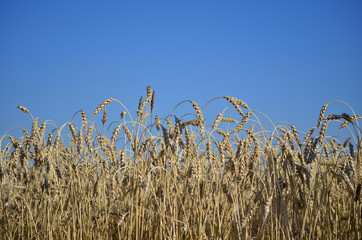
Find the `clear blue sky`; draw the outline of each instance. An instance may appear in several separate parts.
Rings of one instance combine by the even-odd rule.
[[[350,104],[358,114],[362,115],[362,1],[220,1],[62,1],[4,1],[0,1],[0,108],[2,115],[0,119],[0,136],[8,129],[21,126],[30,129],[32,120],[15,107],[22,104],[43,121],[52,119],[59,126],[71,120],[74,113],[81,109],[86,111],[91,121],[96,120],[91,118],[92,111],[105,99],[110,97],[117,98],[135,114],[140,95],[145,96],[147,84],[156,90],[156,112],[161,116],[167,116],[181,100],[191,99],[202,105],[213,98],[224,95],[236,97],[246,102],[251,109],[263,112],[274,121],[285,121],[293,124],[300,130],[306,131],[316,125],[321,106],[328,101],[341,100]],[[210,105],[206,118],[212,121],[224,107],[233,107],[225,101],[219,100],[220,105]],[[331,105],[330,113],[350,113],[347,108],[340,104]],[[107,111],[120,113],[121,107],[114,103]],[[185,112],[191,112],[192,108],[185,108]]]

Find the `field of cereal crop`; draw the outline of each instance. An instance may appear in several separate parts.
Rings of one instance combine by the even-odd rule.
[[[359,115],[342,113],[324,115],[330,103],[325,104],[316,116],[316,126],[306,133],[300,132],[291,124],[276,124],[271,122],[265,127],[259,119],[262,115],[237,98],[224,96],[213,99],[203,108],[191,100],[184,101],[175,107],[178,113],[186,104],[192,111],[176,116],[173,112],[166,116],[154,115],[155,92],[148,86],[145,98],[140,99],[135,116],[117,99],[109,98],[102,103],[90,114],[83,111],[76,112],[74,117],[81,120],[79,127],[71,121],[59,126],[50,121],[43,121],[35,116],[24,106],[17,107],[33,120],[31,132],[21,127],[24,137],[14,138],[10,131],[0,137],[1,154],[0,185],[0,239],[362,239],[362,208],[361,204],[362,162],[361,130],[358,123]],[[348,129],[350,136],[340,138],[327,136],[326,131],[331,122],[339,123],[340,128]],[[214,101],[225,102],[225,108],[216,116],[204,116],[204,110]],[[121,113],[118,119],[107,119],[107,109]],[[91,121],[98,114],[102,116],[102,122]],[[350,111],[350,107],[345,103],[346,109]]]

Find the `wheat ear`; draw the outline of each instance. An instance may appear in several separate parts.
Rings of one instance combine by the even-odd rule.
[[[108,99],[107,99],[100,104],[95,110],[93,113],[93,117],[97,114],[103,109],[110,103],[116,99],[110,98]]]
[[[202,136],[204,136],[204,130],[205,132],[204,123],[205,121],[203,116],[202,113],[202,112],[198,104],[192,101],[191,102],[191,103],[197,114],[197,117],[199,121],[199,126],[201,133]]]
[[[155,122],[157,130],[159,131],[161,126],[161,123],[159,118],[157,114],[155,117]]]
[[[141,117],[140,116],[142,117],[143,113],[143,107],[144,105],[142,95],[140,98],[138,107],[137,112],[137,117]]]
[[[213,130],[217,128],[223,117],[223,112],[221,112],[216,118],[213,124],[212,123],[212,128]]]
[[[111,145],[115,145],[114,144],[120,131],[120,129],[122,125],[121,123],[120,125],[119,125],[114,129],[111,139]]]
[[[87,122],[87,117],[86,113],[82,110],[81,109],[81,114],[83,129],[83,131],[86,131],[87,130],[88,120]]]
[[[230,102],[233,105],[240,115],[244,116],[244,114],[241,109],[240,106],[247,108],[249,107],[242,101],[238,99],[237,98],[224,96],[223,98]]]
[[[238,123],[238,120],[230,118],[222,118],[220,122],[225,122],[234,123]]]
[[[151,102],[152,98],[152,90],[151,86],[147,86],[147,94],[145,102],[147,103]]]
[[[22,111],[22,112],[30,114],[29,110],[24,106],[20,105],[19,105],[16,107]]]
[[[324,118],[324,115],[326,110],[329,103],[327,103],[323,105],[321,109],[317,125],[317,128],[319,128]]]
[[[349,120],[344,121],[340,126],[339,129],[341,129],[345,127],[350,123],[358,119],[362,118],[362,117],[358,115],[356,115],[352,116]]]
[[[68,124],[73,137],[74,141],[77,141],[77,133],[75,127],[72,123],[70,123]]]
[[[151,114],[153,112],[155,99],[155,91],[153,91],[151,101]]]
[[[292,132],[292,133],[299,147],[301,146],[300,138],[297,130],[295,126],[291,125],[290,124]]]
[[[91,139],[94,127],[95,126],[91,125],[88,130],[87,133],[87,135],[85,139],[87,145],[90,150],[92,146],[91,143]]]
[[[243,118],[241,122],[239,124],[235,129],[235,132],[239,132],[247,122],[247,121],[250,116],[252,112],[250,110]]]
[[[106,116],[107,118],[107,112],[105,108],[104,110],[102,120],[102,121],[103,128],[105,124],[107,120]]]
[[[186,121],[181,124],[181,127],[184,128],[189,125],[198,126],[199,126],[199,120],[195,119],[193,120]]]
[[[132,136],[130,130],[126,127],[128,126],[123,125],[123,128],[124,132],[126,135],[131,145],[132,149],[135,149],[135,147],[134,143],[132,139]]]

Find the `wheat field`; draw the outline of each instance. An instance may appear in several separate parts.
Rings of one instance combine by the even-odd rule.
[[[53,122],[36,119],[24,105],[17,107],[33,120],[31,131],[20,128],[24,136],[16,138],[12,136],[10,131],[0,137],[1,152],[0,185],[0,239],[214,239],[362,239],[362,208],[361,204],[362,160],[361,130],[358,123],[359,115],[349,115],[345,113],[326,115],[326,110],[331,103],[323,105],[315,126],[305,133],[298,131],[292,124],[261,123],[262,113],[251,110],[246,103],[236,98],[223,96],[213,99],[202,108],[195,101],[187,100],[177,105],[174,112],[165,117],[154,115],[155,91],[148,85],[145,98],[140,98],[136,115],[132,115],[118,99],[109,98],[95,108],[92,118],[99,114],[102,120],[98,123],[81,110],[74,115],[82,123],[78,126],[71,121],[57,127]],[[349,131],[350,137],[340,138],[327,136],[326,131],[332,122]],[[217,116],[204,116],[205,110],[215,101],[224,103],[225,107]],[[119,119],[107,120],[107,109],[120,112]],[[192,110],[185,114],[176,116],[175,112],[184,107]]]

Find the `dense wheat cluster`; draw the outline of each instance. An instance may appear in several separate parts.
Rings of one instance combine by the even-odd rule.
[[[317,126],[304,133],[299,132],[293,125],[271,123],[264,127],[258,119],[263,115],[253,110],[241,100],[226,96],[213,99],[203,109],[194,101],[187,100],[176,106],[175,111],[187,106],[192,111],[178,117],[173,113],[166,117],[153,116],[155,93],[149,86],[144,100],[141,96],[134,120],[122,103],[112,98],[106,100],[94,110],[93,116],[102,115],[101,126],[90,120],[84,111],[74,114],[82,123],[79,127],[70,122],[58,127],[51,122],[34,118],[25,106],[17,107],[33,119],[31,132],[21,127],[23,138],[12,137],[10,132],[0,137],[1,150],[0,187],[0,239],[362,239],[362,214],[361,199],[362,169],[361,160],[362,156],[361,133],[358,123],[359,116],[355,114],[324,115],[329,104],[324,105],[316,122]],[[325,133],[331,122],[339,122],[340,128],[349,129],[350,135],[348,139],[329,137]],[[223,101],[226,107],[216,116],[204,116],[204,110],[216,101]],[[107,120],[106,107],[110,111],[119,111],[120,115],[118,119]]]

